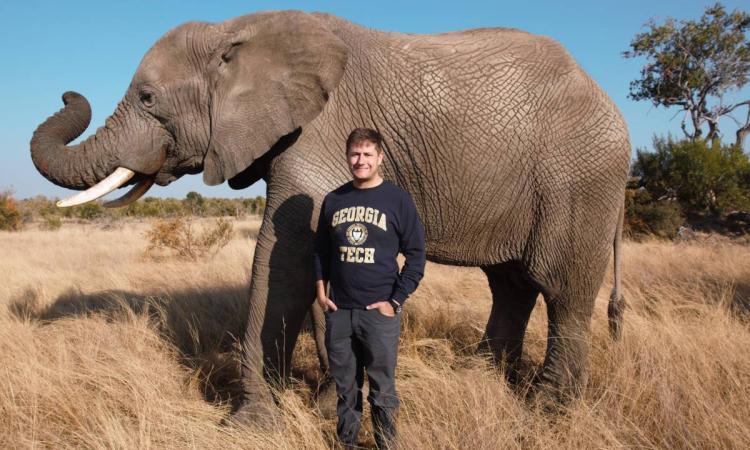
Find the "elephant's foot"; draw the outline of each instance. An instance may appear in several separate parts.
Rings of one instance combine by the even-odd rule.
[[[507,361],[505,365],[502,367],[505,378],[511,388],[519,392],[524,392],[532,387],[537,376],[538,367],[530,361],[519,357],[512,361]]]
[[[533,410],[542,412],[546,414],[556,416],[565,414],[570,403],[562,403],[559,398],[552,392],[540,386],[535,386],[533,389],[529,390],[526,397],[526,401],[529,407]]]
[[[581,397],[583,389],[586,385],[587,381],[587,377],[584,370],[572,370],[567,367],[552,368],[545,366],[535,379],[533,387],[529,392],[528,399],[531,404],[539,407],[546,412],[558,414],[566,411],[568,407],[576,400]]]
[[[491,361],[494,367],[502,372],[507,382],[512,385],[518,384],[523,380],[522,370],[519,357],[511,358],[501,350],[492,347],[485,335],[476,348],[475,353],[478,356]]]
[[[255,426],[265,429],[278,429],[282,424],[281,414],[275,401],[269,385],[262,379],[257,379],[247,375],[243,381],[243,395],[239,408],[235,411],[231,417],[232,422],[239,425]]]
[[[557,387],[547,384],[541,383],[539,384],[534,384],[531,389],[527,392],[526,400],[530,407],[537,410],[542,411],[547,414],[556,415],[562,415],[567,413],[568,409],[574,402],[576,397],[569,392],[563,391]]]
[[[337,406],[337,398],[335,382],[331,378],[327,377],[320,386],[316,394],[316,402],[318,411],[323,418],[328,419],[336,418],[337,414],[336,408]]]
[[[258,427],[265,430],[277,430],[283,426],[282,418],[277,406],[273,402],[245,400],[238,409],[231,417],[231,422],[237,425]]]

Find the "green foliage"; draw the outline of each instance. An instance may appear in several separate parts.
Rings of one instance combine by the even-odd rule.
[[[0,192],[0,230],[5,231],[20,231],[24,226],[22,214],[17,205],[17,203],[9,190],[4,192]]]
[[[257,214],[263,214],[265,210],[266,205],[266,201],[265,197],[260,196],[256,196],[255,201],[256,208],[257,210]]]
[[[636,238],[645,235],[671,239],[676,237],[677,233],[684,222],[678,202],[669,200],[655,201],[646,189],[628,189],[626,192],[624,233],[628,236]]]
[[[622,53],[626,58],[645,57],[647,62],[642,69],[640,78],[631,82],[629,97],[637,101],[644,100],[651,101],[653,105],[667,107],[676,106],[686,111],[691,120],[692,131],[687,129],[687,121],[683,119],[683,131],[688,138],[695,139],[702,136],[702,125],[709,124],[708,140],[718,137],[718,119],[741,106],[747,106],[746,102],[724,104],[724,95],[729,91],[738,90],[747,83],[750,72],[750,42],[745,34],[750,28],[750,15],[741,11],[727,12],[720,3],[706,8],[704,14],[697,20],[685,20],[678,22],[669,17],[663,24],[658,24],[652,20],[647,23],[648,30],[636,35],[630,44],[631,50]],[[713,107],[709,107],[710,96],[719,100]],[[743,127],[749,127],[749,119]]]
[[[190,211],[187,207],[183,205],[183,201],[170,198],[165,199],[153,197],[147,197],[140,201],[132,203],[125,207],[122,214],[129,217],[171,217],[180,216]]]
[[[214,217],[228,216],[239,217],[244,209],[240,207],[242,204],[233,199],[225,199],[218,198],[214,199],[209,199],[206,203],[205,209],[206,211],[206,215]]]
[[[185,206],[191,214],[198,216],[203,216],[205,212],[205,200],[203,196],[197,192],[191,191],[186,196],[184,202]]]
[[[750,161],[737,145],[722,145],[718,142],[709,144],[702,140],[692,141],[688,140],[674,141],[671,137],[665,138],[656,137],[653,142],[654,149],[651,153],[639,148],[633,168],[633,174],[641,178],[640,183],[654,199],[676,199],[688,216],[707,215],[719,217],[733,210],[750,208]]]
[[[231,222],[222,218],[216,219],[212,227],[208,227],[199,233],[194,230],[194,226],[190,216],[183,216],[154,222],[150,230],[146,232],[145,236],[149,243],[146,253],[148,257],[157,258],[166,251],[171,252],[179,258],[195,260],[208,255],[213,256],[230,242],[233,234],[233,226]]]
[[[60,217],[56,215],[47,213],[42,215],[42,224],[40,225],[41,229],[49,231],[56,231],[62,226],[62,222]]]
[[[134,218],[169,218],[189,215],[207,217],[242,217],[248,214],[262,214],[265,207],[265,198],[261,196],[255,198],[239,199],[206,198],[196,192],[191,192],[183,199],[147,197],[122,208],[105,208],[98,202],[92,202],[84,205],[68,208],[58,208],[55,200],[40,196],[15,202],[21,215],[21,221],[40,221],[45,227],[56,220],[71,219],[98,220],[102,219],[115,220],[125,217]]]
[[[97,202],[91,202],[75,207],[76,211],[76,215],[80,218],[86,220],[94,220],[102,217],[105,215],[105,211],[101,204]]]
[[[40,195],[35,197],[21,201],[20,205],[27,216],[33,218],[37,215],[41,217],[55,215],[61,215],[61,209],[56,207],[55,201]]]

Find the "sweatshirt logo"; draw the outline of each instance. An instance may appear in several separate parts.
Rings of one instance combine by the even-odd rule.
[[[386,214],[374,208],[359,206],[353,206],[351,207],[343,208],[335,212],[333,215],[331,226],[336,227],[337,225],[349,222],[362,222],[369,223],[387,232],[387,223]]]
[[[347,239],[351,245],[359,245],[363,244],[366,240],[368,236],[367,228],[362,224],[358,223],[354,223],[347,228],[346,235]]]

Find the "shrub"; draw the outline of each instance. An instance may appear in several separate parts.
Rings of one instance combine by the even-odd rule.
[[[187,194],[185,199],[183,202],[187,210],[191,212],[191,214],[199,216],[203,216],[205,213],[205,200],[203,196],[195,191],[192,191]]]
[[[0,230],[9,231],[20,231],[23,227],[24,224],[22,215],[18,208],[16,201],[13,199],[11,191],[6,191],[4,192],[0,192]]]
[[[55,202],[41,195],[19,201],[19,207],[30,219],[43,218],[48,215],[58,215],[61,213],[60,209],[56,207]]]
[[[642,189],[626,189],[624,233],[628,236],[636,238],[640,236],[649,235],[670,239],[674,238],[684,222],[679,205],[676,201],[666,200],[654,201],[648,191]]]
[[[145,199],[129,204],[125,209],[124,213],[126,216],[137,217],[155,217],[159,216],[160,212],[158,205],[158,199],[153,197],[146,197]]]
[[[233,227],[231,222],[222,218],[217,219],[212,226],[205,229],[198,233],[194,230],[192,219],[188,216],[155,221],[145,235],[149,243],[146,254],[151,257],[156,257],[161,251],[170,251],[180,258],[194,260],[208,255],[213,256],[230,242],[233,234]]]
[[[205,206],[206,215],[215,217],[230,216],[236,217],[241,216],[242,211],[241,202],[234,199],[212,198],[206,200],[206,208]]]
[[[40,226],[42,230],[53,231],[57,230],[62,226],[62,222],[59,216],[52,214],[42,214],[42,222]]]
[[[126,217],[145,218],[165,218],[182,216],[186,214],[197,216],[219,217],[226,216],[241,217],[247,214],[262,214],[265,204],[265,198],[261,196],[255,198],[241,199],[206,198],[196,192],[191,191],[182,199],[147,197],[141,200],[134,202],[123,208],[104,208],[100,203],[96,202],[69,208],[58,208],[54,200],[41,196],[19,201],[15,203],[21,214],[21,220],[25,222],[33,220],[46,221],[48,216],[57,216],[63,218],[76,218],[88,220],[99,220],[103,219],[118,220]]]
[[[257,196],[254,198],[247,198],[241,200],[242,209],[248,214],[258,215],[262,215],[264,211],[265,207],[265,198],[261,196]]]
[[[99,218],[105,215],[105,209],[100,203],[96,202],[89,202],[74,208],[74,213],[78,218],[86,220],[94,220]]]
[[[170,198],[164,199],[152,197],[147,197],[141,201],[135,202],[127,206],[125,210],[124,215],[135,217],[176,217],[184,215],[186,211],[182,201]]]
[[[700,216],[707,215],[719,217],[733,210],[750,208],[750,160],[737,145],[723,145],[719,142],[708,143],[702,140],[687,140],[675,141],[670,137],[665,138],[655,137],[653,141],[654,151],[638,150],[633,168],[633,174],[641,178],[640,184],[647,190],[654,199],[672,198],[677,200],[687,216]]]

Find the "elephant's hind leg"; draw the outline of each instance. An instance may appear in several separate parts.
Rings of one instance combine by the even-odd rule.
[[[546,401],[551,400],[556,403],[565,404],[572,399],[579,397],[587,381],[586,371],[590,333],[590,321],[594,303],[595,293],[580,293],[574,294],[569,292],[556,297],[547,297],[548,333],[547,348],[543,368],[538,378],[538,391]]]
[[[539,291],[534,283],[524,276],[524,271],[520,264],[511,262],[498,265],[481,267],[488,278],[493,300],[493,304],[483,340],[480,349],[486,349],[490,350],[496,363],[506,363],[506,375],[509,381],[513,383],[519,381],[518,364],[522,355],[523,339],[530,315],[534,307]]]
[[[608,255],[604,252],[600,254],[592,253],[584,257],[582,251],[578,257],[570,258],[565,266],[556,268],[564,282],[544,284],[542,288],[547,307],[548,325],[547,349],[542,370],[538,378],[538,392],[545,401],[551,400],[555,403],[564,404],[579,396],[587,381],[586,367],[590,341],[590,326],[595,300],[604,275]]]

